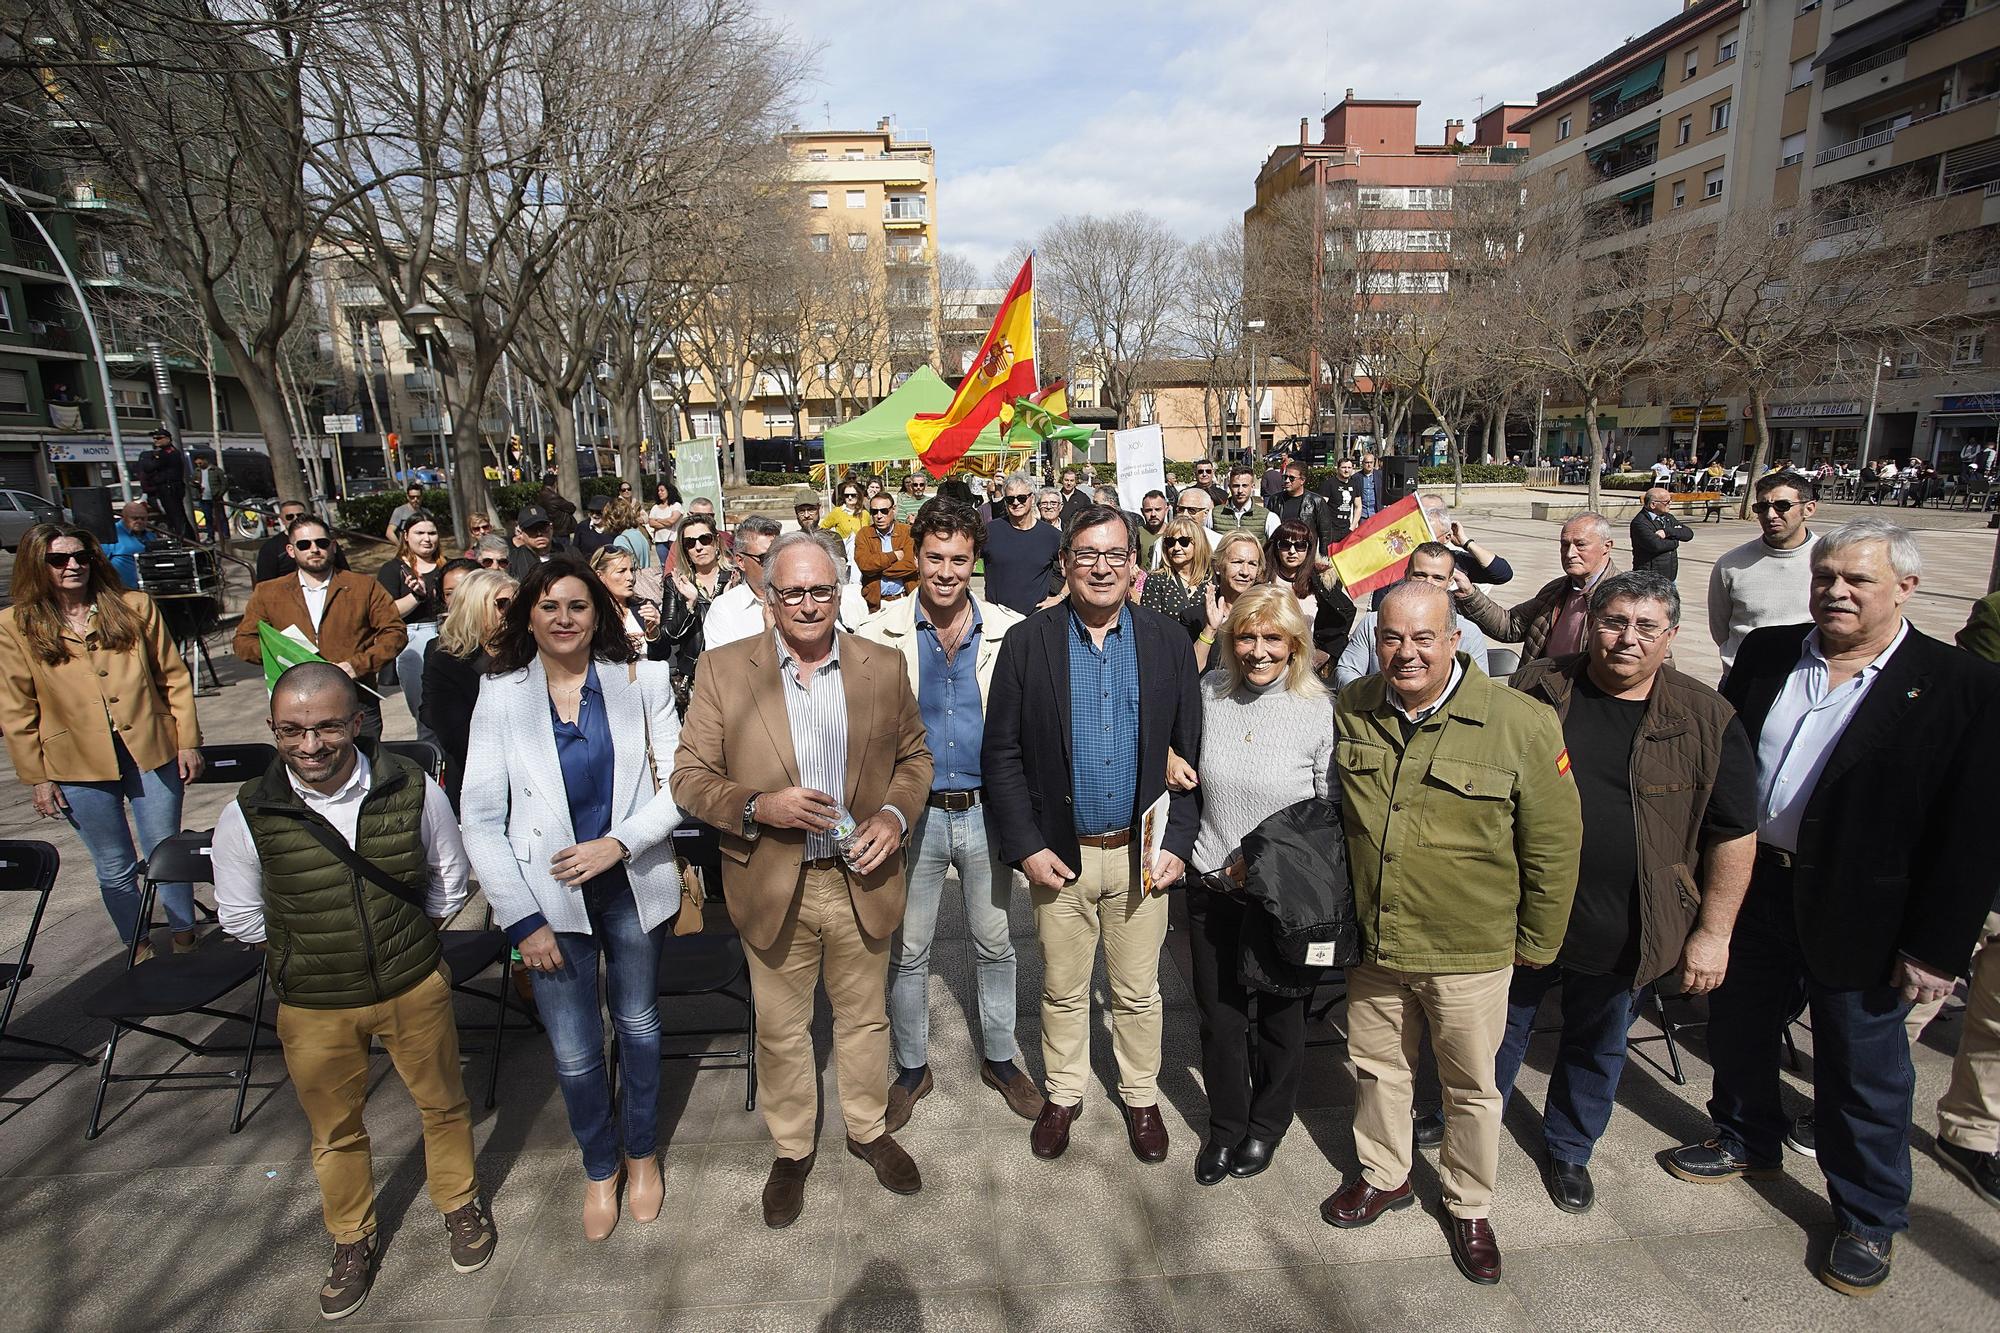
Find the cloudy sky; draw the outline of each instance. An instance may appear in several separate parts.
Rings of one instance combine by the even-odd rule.
[[[772,0],[767,9],[817,54],[817,77],[802,96],[797,118],[807,127],[867,128],[887,114],[906,130],[927,130],[935,146],[941,188],[936,211],[943,247],[964,252],[985,272],[1014,245],[1064,213],[1147,209],[1190,240],[1240,219],[1262,160],[1277,143],[1295,141],[1300,116],[1317,118],[1352,86],[1360,97],[1421,98],[1420,140],[1437,142],[1447,117],[1473,121],[1484,101],[1525,100],[1673,14],[1678,0],[1551,0],[1512,6],[1484,0],[1251,0],[985,0],[931,0],[890,6],[879,0]]]

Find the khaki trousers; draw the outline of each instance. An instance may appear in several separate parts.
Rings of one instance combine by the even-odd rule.
[[[1120,1073],[1119,1097],[1129,1107],[1155,1106],[1162,1055],[1163,1009],[1159,986],[1160,955],[1169,924],[1166,896],[1144,894],[1136,869],[1136,847],[1115,849],[1081,848],[1078,877],[1055,892],[1034,886],[1031,894],[1044,961],[1042,1005],[1043,1053],[1048,1100],[1063,1106],[1081,1102],[1089,1075],[1090,985],[1098,943],[1102,940],[1109,986],[1113,1047]]]
[[[1988,914],[1981,945],[1971,967],[1964,1025],[1948,1088],[1937,1105],[1939,1136],[1959,1147],[1982,1153],[2000,1152],[2000,912]]]
[[[1408,1180],[1412,1156],[1412,1072],[1427,1020],[1442,1091],[1445,1131],[1440,1163],[1444,1206],[1456,1219],[1486,1218],[1497,1179],[1503,1103],[1497,1088],[1496,1059],[1505,1029],[1512,967],[1477,974],[1404,973],[1366,962],[1348,970],[1348,1039],[1358,1083],[1353,1135],[1364,1179],[1379,1190],[1393,1190]]]
[[[356,1008],[316,1009],[280,1004],[276,1023],[290,1080],[312,1130],[312,1160],[322,1197],[323,1219],[336,1244],[354,1243],[376,1232],[370,1142],[362,1119],[369,1082],[370,1040],[380,1040],[422,1116],[428,1191],[440,1214],[461,1208],[477,1196],[471,1116],[460,1069],[458,1040],[448,976],[442,966],[431,976],[392,1000]]]
[[[822,975],[833,1012],[834,1061],[847,1136],[861,1143],[872,1142],[884,1133],[890,1042],[886,1006],[886,980],[891,941],[867,937],[857,918],[843,871],[806,869],[798,910],[768,949],[746,948],[758,1029],[757,1098],[780,1157],[799,1159],[813,1154],[820,1090],[811,1032],[815,988]]]

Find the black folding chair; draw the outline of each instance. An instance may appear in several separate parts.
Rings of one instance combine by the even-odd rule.
[[[756,1016],[741,939],[733,933],[706,933],[666,938],[659,967],[659,994],[662,999],[713,997],[728,1000],[742,1007],[744,1018],[742,1027],[669,1028],[662,1024],[661,1037],[666,1040],[704,1040],[724,1036],[742,1036],[742,1046],[731,1050],[663,1051],[661,1058],[694,1060],[699,1068],[742,1069],[746,1071],[745,1110],[756,1109],[755,1061]]]
[[[420,740],[386,740],[378,743],[379,750],[384,753],[395,754],[418,764],[434,781],[440,778],[444,764],[444,755],[440,747],[431,742]]]
[[[47,904],[57,877],[60,861],[58,850],[48,842],[31,840],[0,840],[0,893],[33,893],[37,898],[19,956],[14,962],[0,964],[0,981],[8,986],[4,1004],[0,1004],[0,1044],[9,1043],[29,1047],[46,1055],[0,1052],[0,1061],[23,1063],[42,1063],[51,1058],[79,1064],[90,1063],[91,1057],[66,1045],[25,1037],[9,1036],[7,1031],[22,983],[33,974],[31,954]]]
[[[543,1026],[535,1016],[509,1000],[513,987],[513,950],[503,930],[493,928],[440,931],[439,942],[454,992],[495,1004],[489,1046],[471,1047],[461,1045],[461,1053],[488,1053],[491,1057],[484,1107],[491,1109],[497,1101],[497,1083],[505,1031],[541,1031]],[[497,990],[489,992],[469,984],[496,964],[501,968]],[[507,1019],[510,1008],[530,1019],[525,1023],[509,1023]]]
[[[194,781],[199,785],[238,785],[264,774],[277,759],[277,750],[269,743],[252,742],[206,745],[199,748],[205,765]],[[218,919],[214,908],[197,900],[194,908],[204,921],[213,922]]]
[[[128,950],[128,969],[85,1001],[84,1012],[111,1021],[112,1032],[102,1059],[100,1079],[85,1138],[99,1137],[104,1103],[111,1083],[225,1078],[238,1089],[229,1129],[232,1134],[241,1130],[259,1036],[268,975],[265,952],[248,945],[222,942],[187,954],[158,955],[136,963],[137,943],[153,929],[153,910],[160,882],[212,882],[209,832],[180,832],[159,843],[145,863],[138,929]],[[162,1038],[206,1059],[238,1058],[235,1044],[192,1040],[147,1021],[194,1013],[248,1026],[237,1068],[223,1071],[171,1071],[131,1074],[114,1072],[119,1040],[127,1030]],[[217,1002],[254,978],[256,983],[254,1003],[246,1014],[215,1008]]]

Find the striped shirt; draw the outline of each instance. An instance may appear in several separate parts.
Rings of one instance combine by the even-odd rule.
[[[839,635],[834,634],[828,659],[814,670],[809,684],[799,683],[796,658],[780,633],[774,630],[789,726],[798,766],[800,786],[830,795],[844,806],[847,747],[847,722],[845,693],[840,672]],[[808,833],[806,855],[810,860],[840,855],[833,835]]]

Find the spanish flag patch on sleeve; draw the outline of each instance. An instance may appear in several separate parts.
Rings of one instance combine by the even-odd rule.
[[[1570,772],[1571,763],[1569,754],[1566,747],[1558,755],[1555,764],[1558,775],[1565,775]]]

